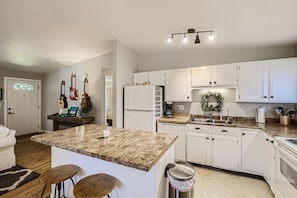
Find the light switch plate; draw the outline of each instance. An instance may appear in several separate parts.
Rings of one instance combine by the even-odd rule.
[[[178,105],[178,109],[181,111],[184,110],[184,105]]]

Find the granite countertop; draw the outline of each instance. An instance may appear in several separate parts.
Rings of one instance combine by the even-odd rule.
[[[177,138],[177,135],[170,134],[156,133],[141,131],[118,128],[106,127],[93,124],[88,124],[80,126],[34,136],[30,137],[32,141],[55,147],[64,149],[89,156],[108,161],[130,167],[145,171],[149,171],[158,161],[174,142]],[[103,136],[103,129],[105,128],[110,130],[110,136],[106,140]]]
[[[288,137],[293,137],[297,138],[297,126],[296,124],[292,124],[288,126],[284,126],[279,123],[275,122],[269,122],[265,124],[260,124],[255,122],[254,119],[249,119],[241,118],[243,119],[238,119],[231,124],[217,123],[213,123],[199,122],[193,123],[191,120],[190,116],[185,116],[182,118],[183,116],[179,116],[177,117],[165,119],[162,118],[157,121],[162,122],[164,122],[181,124],[185,124],[189,123],[205,125],[219,126],[236,127],[241,128],[260,129],[266,132],[272,136],[275,137],[275,136]],[[183,121],[185,122],[181,122],[181,120]]]
[[[177,115],[171,118],[163,117],[162,117],[158,119],[158,122],[176,123],[177,124],[185,124],[189,122],[190,121],[190,117],[189,116]]]

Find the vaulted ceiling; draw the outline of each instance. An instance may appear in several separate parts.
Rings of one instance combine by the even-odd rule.
[[[182,0],[127,0],[121,1],[115,0],[6,0],[0,0],[0,66],[7,65],[11,66],[16,65],[32,68],[37,71],[48,71],[48,69],[72,65],[110,51],[112,39],[116,39],[140,53],[156,51],[197,50],[208,48],[251,47],[272,47],[297,46],[297,27],[296,23],[297,17],[297,0],[291,0]],[[194,44],[193,39],[185,47],[177,37],[171,45],[166,42],[171,33],[186,31],[189,27],[198,30],[214,30],[215,42],[206,41],[206,36],[201,35],[201,44]]]

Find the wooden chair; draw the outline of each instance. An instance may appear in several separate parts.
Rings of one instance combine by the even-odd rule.
[[[52,168],[44,173],[40,175],[39,180],[40,183],[44,184],[44,186],[41,197],[42,198],[46,187],[47,185],[56,184],[55,187],[55,192],[54,197],[56,197],[56,193],[58,190],[58,198],[60,198],[61,194],[61,187],[63,190],[63,197],[65,197],[64,181],[68,179],[71,179],[73,186],[75,185],[73,180],[72,177],[77,173],[80,168],[78,166],[71,164],[66,164],[68,165],[63,165]]]
[[[106,196],[110,197],[109,193],[112,191],[115,186],[116,179],[114,177],[107,174],[102,173],[100,174],[96,174],[88,176],[80,180],[74,187],[74,196],[77,198],[91,198],[89,197],[96,198],[101,198],[105,196]]]

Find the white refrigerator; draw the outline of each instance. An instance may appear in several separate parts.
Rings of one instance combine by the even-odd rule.
[[[125,86],[124,91],[124,128],[129,129],[142,130],[147,131],[156,132],[156,120],[162,116],[163,112],[162,104],[163,102],[163,94],[162,87],[154,86]]]

